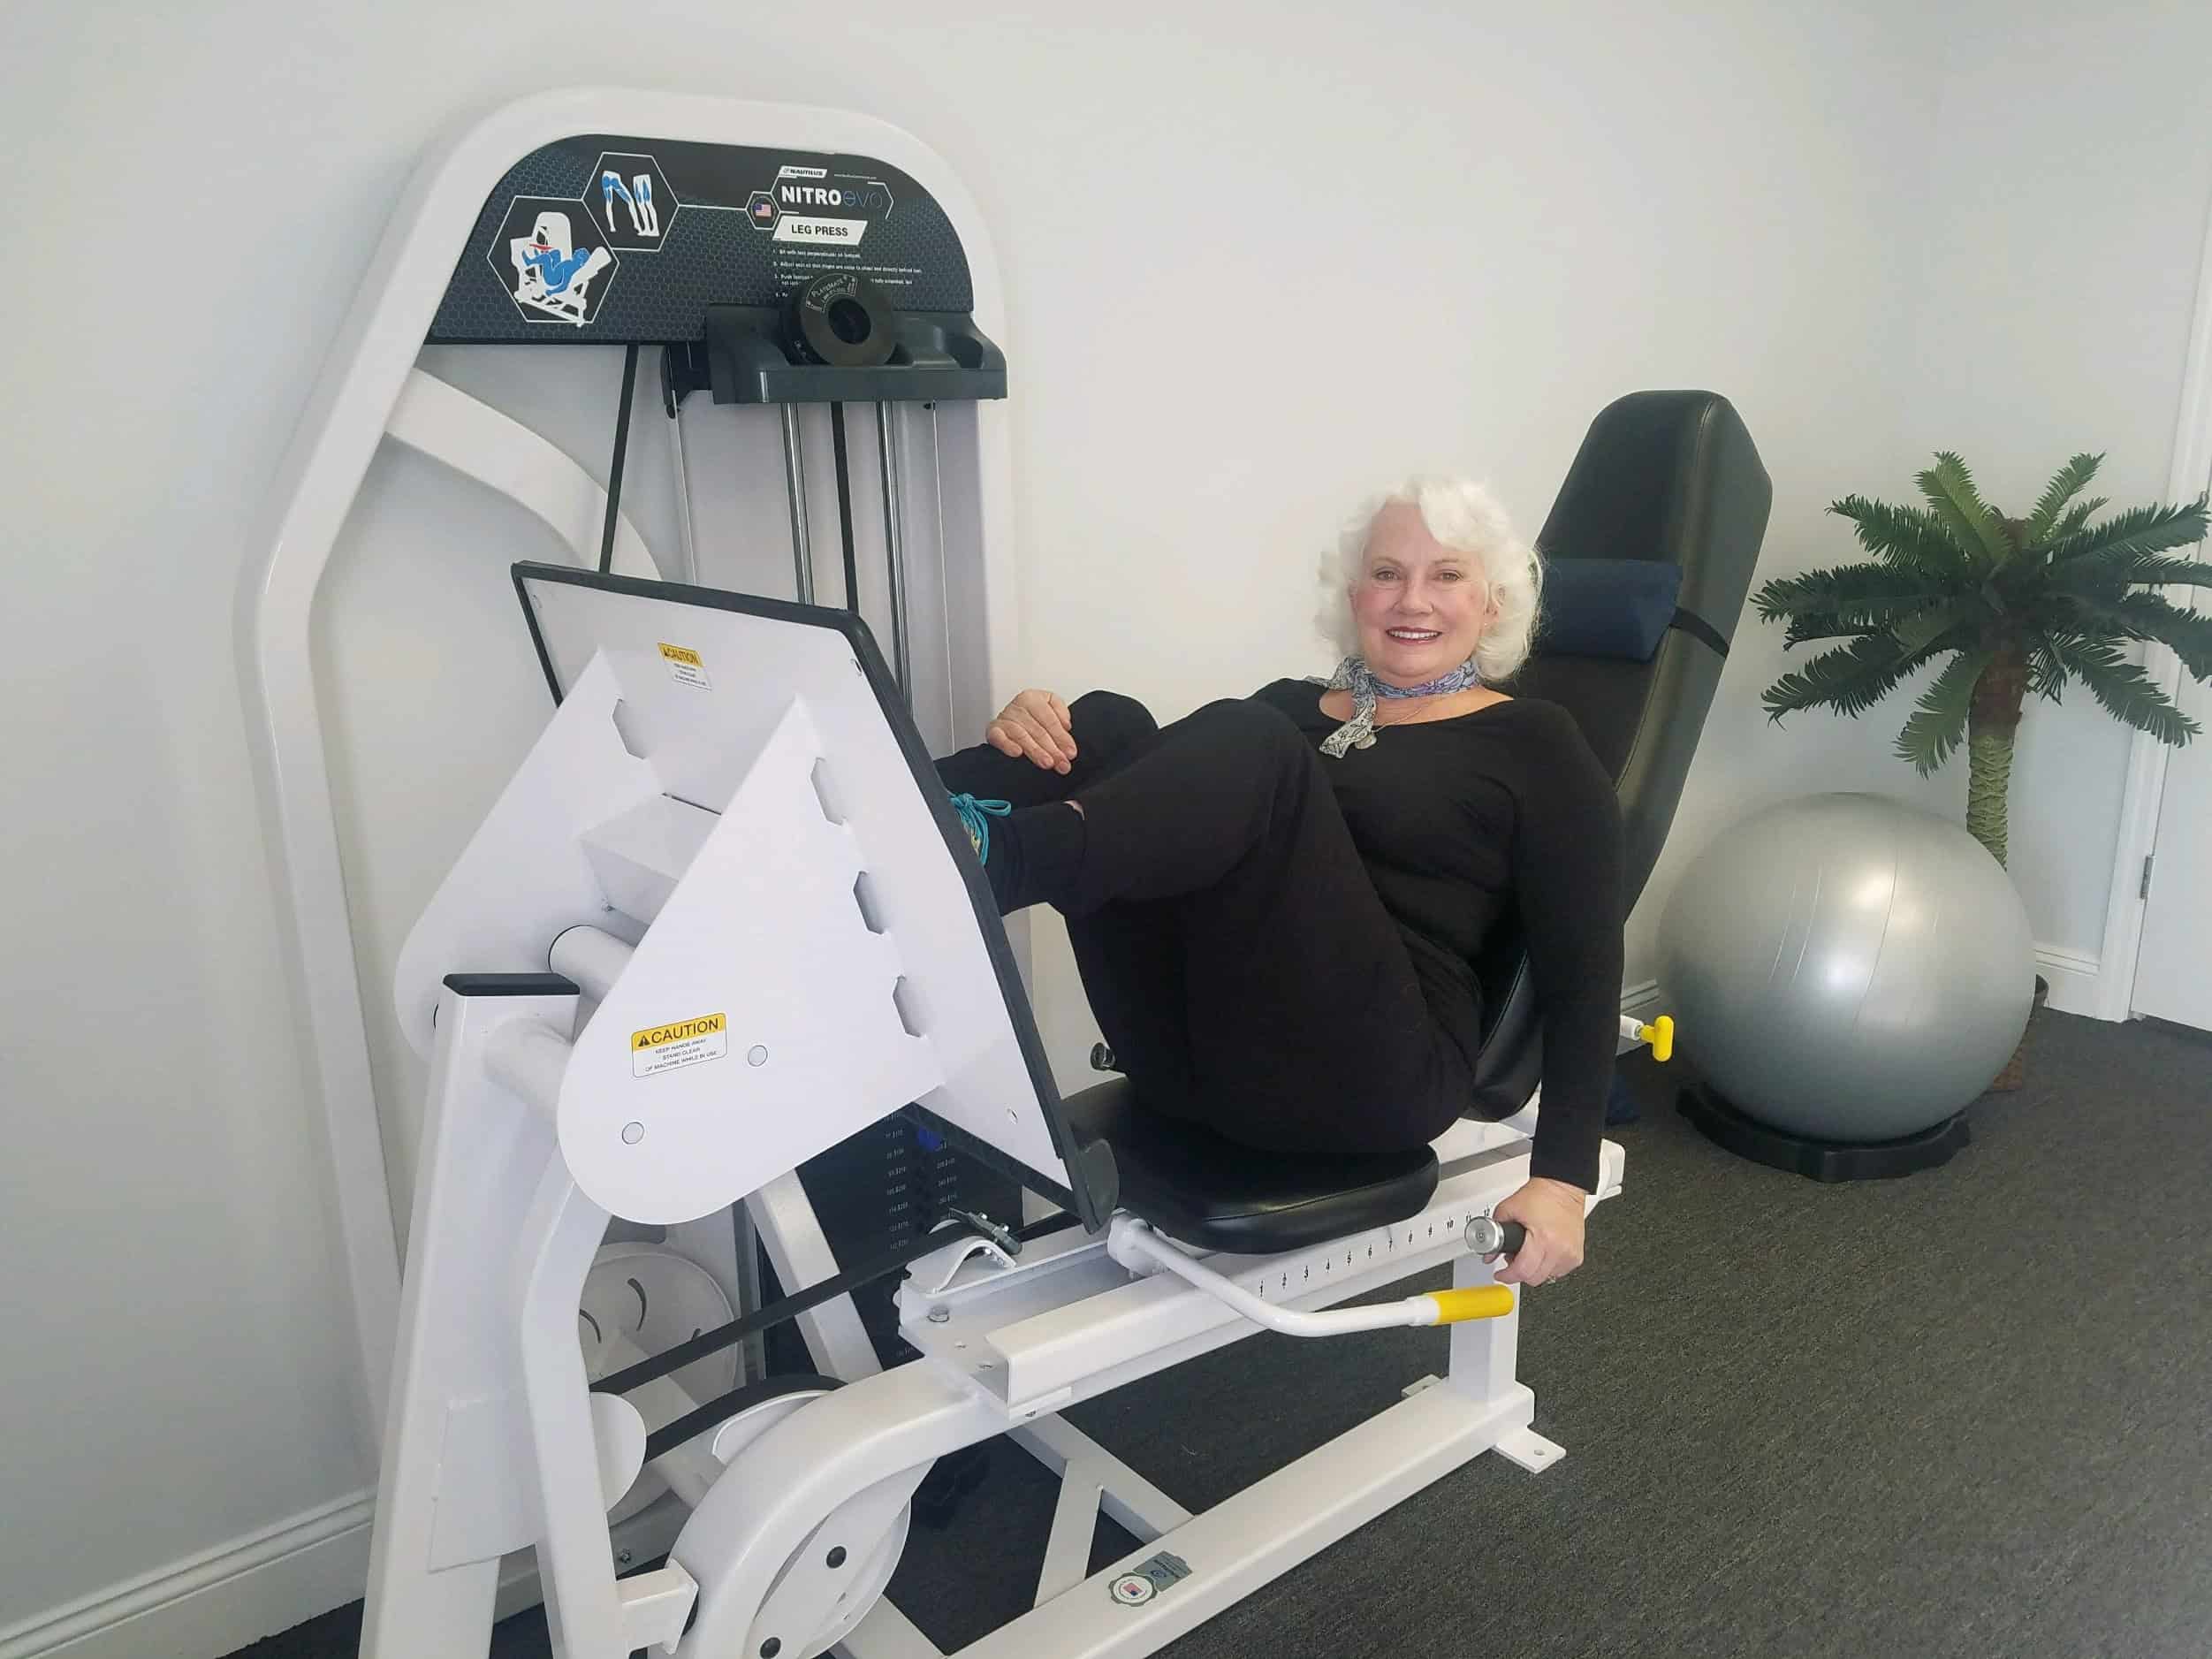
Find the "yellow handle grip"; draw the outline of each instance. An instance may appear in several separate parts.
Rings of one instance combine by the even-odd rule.
[[[1426,1293],[1428,1298],[1439,1306],[1438,1324],[1447,1324],[1478,1319],[1500,1317],[1512,1313],[1515,1304],[1514,1291],[1509,1285],[1494,1284]]]
[[[1671,1016],[1661,1015],[1653,1022],[1641,1027],[1638,1034],[1639,1039],[1649,1045],[1655,1062],[1663,1062],[1671,1060],[1674,1046],[1675,1023]]]

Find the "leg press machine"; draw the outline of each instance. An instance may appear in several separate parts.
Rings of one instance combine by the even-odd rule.
[[[1476,965],[1490,1016],[1470,1115],[1429,1149],[1357,1161],[1278,1159],[1150,1116],[1124,1077],[1060,1096],[1003,928],[927,754],[981,727],[1010,638],[1003,303],[980,215],[943,160],[894,127],[836,111],[597,88],[526,99],[455,136],[409,184],[288,457],[240,618],[255,745],[362,1358],[362,1402],[383,1455],[361,1651],[368,1659],[478,1659],[534,1568],[563,1659],[942,1658],[886,1595],[920,1487],[938,1463],[1006,1435],[1063,1480],[1032,1610],[960,1651],[970,1659],[1121,1659],[1152,1652],[1486,1450],[1539,1472],[1560,1460],[1516,1371],[1520,1298],[1494,1281],[1493,1206],[1524,1180],[1541,1053],[1524,957],[1509,925]],[[385,438],[513,500],[578,561],[515,566],[514,583],[557,709],[408,935],[392,978],[399,1028],[429,1069],[402,1280],[397,1271],[346,858],[318,685],[317,593]],[[1755,562],[1770,492],[1742,422],[1710,392],[1641,392],[1598,415],[1539,539],[1549,559],[1653,560],[1680,569],[1679,609],[1655,650],[1636,659],[1539,649],[1513,689],[1566,705],[1617,781],[1634,898],[1662,843]],[[1311,1338],[1448,1323],[1446,1374],[1211,1511],[1195,1515],[1059,1413],[1264,1328]],[[810,1160],[898,1113],[1032,1197],[1029,1218],[961,1214],[881,1260],[839,1261],[796,1172]],[[683,409],[690,394],[778,412],[796,604],[643,578],[703,568],[706,504],[749,506],[747,490],[688,467]],[[627,348],[608,489],[541,434],[429,371],[466,354],[554,344]],[[659,351],[680,556],[655,554],[620,501],[638,352]],[[813,361],[781,331],[790,283],[826,265],[907,283],[846,363]],[[817,605],[808,509],[823,512],[822,430],[807,403],[830,406],[845,608]],[[843,407],[876,405],[882,524],[851,511]],[[906,1362],[885,1369],[851,1292],[893,1273]],[[612,160],[656,171],[650,236],[604,182]],[[773,1375],[743,1351],[787,1320],[814,1369]],[[1100,1573],[1087,1569],[1101,1510],[1139,1541]],[[764,1307],[743,1292],[756,1240],[787,1296]],[[536,289],[571,267],[593,277],[551,316]],[[1388,1287],[1448,1264],[1452,1290],[1404,1297]],[[1619,1191],[1623,1154],[1607,1142],[1595,1204]],[[908,611],[935,606],[942,652]]]
[[[1427,1153],[1334,1168],[1330,1191],[1302,1160],[1263,1195],[1269,1159],[1250,1160],[1241,1191],[1192,1191],[1197,1174],[1155,1164],[1147,1177],[1240,1212],[1178,1229],[1122,1206],[1114,1140],[1057,1095],[990,898],[870,635],[845,613],[527,565],[516,575],[560,698],[557,714],[427,910],[400,960],[401,1008],[433,1063],[362,1651],[383,1656],[479,1654],[488,1643],[500,1557],[535,1543],[558,1652],[582,1659],[621,1659],[641,1647],[682,1655],[864,1654],[905,1534],[908,1500],[938,1457],[1026,1427],[1041,1455],[1124,1488],[1118,1515],[1144,1541],[1131,1557],[1068,1584],[967,1655],[1145,1654],[1463,1462],[1493,1448],[1533,1470],[1562,1455],[1531,1428],[1534,1396],[1515,1376],[1517,1299],[1468,1241],[1499,1244],[1486,1212],[1526,1177],[1524,1132],[1468,1121]],[[1015,1245],[964,1229],[913,1263],[899,1295],[901,1333],[923,1357],[872,1376],[772,1380],[735,1391],[678,1446],[650,1449],[664,1480],[697,1500],[665,1566],[618,1579],[606,1521],[648,1461],[647,1419],[628,1397],[590,1389],[576,1313],[611,1217],[675,1224],[756,1199],[837,1141],[900,1109],[1062,1206],[1078,1222]],[[1268,1327],[1301,1336],[1452,1322],[1448,1375],[1215,1511],[1191,1518],[1055,1419],[1058,1411]],[[1392,1282],[1448,1262],[1453,1292],[1367,1302]],[[443,972],[452,962],[550,960],[570,971]],[[1608,1144],[1600,1199],[1618,1189],[1623,1154]],[[779,1230],[773,1206],[756,1204],[757,1229]]]

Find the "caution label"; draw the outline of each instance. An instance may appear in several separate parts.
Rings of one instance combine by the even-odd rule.
[[[703,689],[711,689],[701,655],[690,649],[662,642],[658,647],[672,678],[679,683]]]
[[[729,1046],[726,1014],[717,1013],[632,1032],[633,1076],[642,1078],[726,1056]]]

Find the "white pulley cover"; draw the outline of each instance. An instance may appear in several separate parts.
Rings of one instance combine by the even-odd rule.
[[[603,1246],[586,1281],[578,1321],[587,1375],[593,1383],[642,1357],[650,1358],[735,1317],[723,1287],[698,1263],[665,1245],[635,1243]],[[696,1361],[666,1378],[635,1391],[631,1401],[647,1435],[658,1430],[698,1404],[727,1392],[736,1386],[739,1361],[735,1348]],[[610,1521],[618,1523],[642,1511],[670,1488],[659,1471],[632,1468],[633,1481],[615,1490]]]
[[[815,1659],[825,1655],[857,1626],[882,1595],[899,1564],[911,1526],[910,1503],[902,1502],[886,1522],[881,1512],[882,1489],[870,1488],[832,1515],[779,1572],[764,1605],[764,1616],[790,1592],[794,1566],[825,1564],[820,1541],[834,1536],[848,1552],[841,1578],[822,1587],[817,1598],[825,1604],[816,1629],[793,1659]],[[715,1433],[713,1454],[726,1465],[734,1469],[745,1450],[784,1419],[824,1391],[796,1392],[766,1400],[728,1419]],[[741,1468],[728,1478],[743,1481]]]

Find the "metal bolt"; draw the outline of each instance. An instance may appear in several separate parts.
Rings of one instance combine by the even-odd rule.
[[[929,1322],[940,1325],[948,1322],[951,1316],[948,1308],[943,1305],[931,1307],[927,1315]]]
[[[634,1552],[630,1549],[625,1549],[618,1551],[617,1559],[619,1564],[626,1566],[632,1564],[634,1557]]]
[[[827,1556],[827,1565],[832,1569],[841,1568],[847,1558],[847,1551],[842,1546],[832,1548]]]

